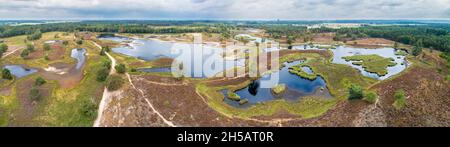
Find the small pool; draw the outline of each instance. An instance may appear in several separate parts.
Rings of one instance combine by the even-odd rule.
[[[26,76],[37,72],[39,70],[35,69],[25,68],[23,66],[19,65],[6,65],[4,68],[9,70],[10,71],[12,75],[16,76],[17,78],[21,78]]]

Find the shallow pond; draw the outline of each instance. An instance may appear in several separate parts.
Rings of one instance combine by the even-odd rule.
[[[226,70],[231,69],[235,67],[243,67],[245,64],[245,60],[242,59],[238,60],[225,60],[222,55],[223,51],[224,52],[222,48],[200,44],[177,43],[173,42],[169,42],[161,41],[153,39],[121,39],[124,37],[104,37],[100,39],[118,41],[123,43],[131,41],[127,46],[124,46],[111,49],[114,52],[126,55],[149,61],[161,58],[172,58],[180,62],[187,63],[187,64],[182,66],[189,66],[190,63],[191,68],[184,68],[184,72],[185,76],[189,77],[200,78],[211,77]],[[149,72],[163,72],[170,71],[170,69],[158,69],[154,70],[146,69],[142,71]],[[214,70],[203,71],[204,67],[206,69],[209,67],[204,65],[209,65]],[[202,56],[191,56],[194,54],[199,55],[204,55]],[[217,62],[211,63],[212,58]]]
[[[302,78],[289,72],[289,68],[296,65],[302,63],[302,61],[298,61],[290,63],[285,63],[286,66],[281,69],[280,71],[264,76],[260,79],[252,82],[249,86],[243,89],[234,92],[238,95],[243,99],[248,99],[249,102],[247,104],[241,105],[237,101],[233,101],[227,98],[225,99],[225,102],[233,106],[238,107],[247,107],[258,103],[270,101],[283,98],[290,101],[298,101],[302,97],[316,94],[316,92],[322,93],[326,97],[331,97],[331,96],[326,89],[326,83],[322,77],[318,77],[314,80],[310,80]],[[266,80],[270,78],[273,74],[280,74],[279,84],[286,84],[286,91],[279,95],[274,94],[271,88],[261,88],[259,85],[261,80]],[[223,90],[222,93],[227,97],[227,90]]]
[[[78,70],[81,69],[85,62],[86,58],[85,53],[86,53],[86,49],[72,49],[71,56],[71,57],[76,59],[77,61],[76,69]]]
[[[392,48],[383,48],[371,49],[359,48],[344,46],[339,46],[335,49],[331,49],[334,55],[333,56],[333,63],[342,64],[348,65],[361,71],[361,72],[364,76],[369,77],[380,80],[384,80],[388,78],[398,74],[403,71],[408,67],[408,62],[406,61],[406,57],[401,55],[396,55],[397,50]],[[358,55],[371,55],[373,54],[378,55],[385,58],[393,58],[395,63],[397,63],[395,66],[387,68],[388,74],[384,76],[379,76],[378,74],[365,71],[363,67],[358,65],[354,65],[353,66],[352,61],[346,61],[343,57]],[[301,47],[295,48],[294,46],[295,49],[304,49]],[[317,49],[315,48],[307,48],[310,49]]]
[[[21,78],[26,76],[37,72],[39,70],[35,69],[31,69],[22,67],[24,66],[18,65],[6,65],[4,68],[9,70],[10,71],[12,75],[16,76],[17,78]]]

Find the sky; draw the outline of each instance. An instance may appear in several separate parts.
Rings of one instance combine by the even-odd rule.
[[[450,0],[0,0],[0,20],[13,19],[37,19],[60,20],[78,20],[101,19],[192,19],[242,20],[272,20],[276,19],[291,20],[319,20],[356,19],[450,19]]]

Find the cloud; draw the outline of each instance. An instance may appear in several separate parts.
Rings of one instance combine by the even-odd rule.
[[[450,0],[342,0],[0,0],[0,19],[300,19],[403,19],[450,19]]]

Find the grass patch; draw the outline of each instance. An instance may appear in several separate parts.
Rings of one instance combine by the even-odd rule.
[[[394,95],[395,100],[393,104],[394,107],[398,110],[402,109],[406,104],[406,100],[405,91],[403,90],[397,90]]]
[[[375,101],[377,101],[379,97],[378,96],[375,92],[371,91],[368,91],[365,95],[363,100],[368,101],[366,102],[373,104],[377,102]]]
[[[353,64],[356,65],[360,65],[368,72],[375,73],[379,75],[379,76],[383,76],[387,74],[388,74],[387,67],[391,67],[396,65],[396,63],[392,61],[396,60],[395,59],[389,58],[385,58],[378,55],[357,55],[353,56],[343,57],[346,61],[354,61]]]

